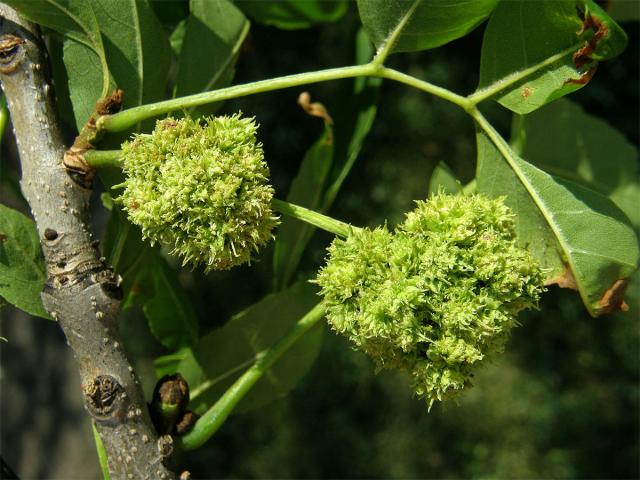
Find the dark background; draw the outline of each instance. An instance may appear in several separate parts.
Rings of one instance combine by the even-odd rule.
[[[184,466],[198,478],[640,478],[639,422],[640,336],[636,314],[590,318],[575,293],[553,288],[545,295],[541,310],[523,315],[504,356],[478,373],[475,384],[456,404],[436,405],[429,414],[424,401],[414,398],[405,377],[389,371],[376,374],[370,361],[326,328],[321,355],[310,372],[289,396],[251,413],[232,416],[208,444],[183,458]],[[56,323],[29,317],[10,308],[1,311],[0,334],[10,340],[0,344],[0,453],[23,478],[99,478],[88,419],[82,410],[75,366]],[[412,200],[426,197],[429,176],[437,163],[444,160],[464,182],[472,178],[475,166],[475,142],[472,121],[457,107],[403,85],[384,82],[375,125],[330,214],[358,225],[395,224],[412,206]],[[254,24],[248,45],[239,61],[236,83],[351,63],[347,55],[357,17],[353,9],[341,22],[292,33]],[[278,196],[283,198],[306,150],[322,132],[321,120],[305,115],[295,102],[302,89],[291,89],[228,102],[221,111],[255,114]],[[638,146],[639,23],[622,23],[629,36],[629,47],[619,58],[601,64],[591,84],[570,97],[590,113],[603,117]],[[232,315],[270,291],[272,250],[266,250],[260,263],[206,276],[185,271],[181,276],[199,314],[203,333],[222,323]],[[482,26],[470,35],[437,50],[391,57],[389,65],[467,95],[477,85]],[[122,327],[129,349],[150,389],[152,356],[165,353],[149,334],[141,313],[134,310],[123,316]],[[14,173],[10,135],[4,136],[1,201],[20,206],[10,187]],[[317,233],[302,265],[310,278],[321,262],[330,236]],[[313,100],[324,103],[331,113],[341,82],[308,86]],[[490,105],[485,113],[507,135],[511,114]],[[103,228],[104,213],[97,212],[96,228]]]

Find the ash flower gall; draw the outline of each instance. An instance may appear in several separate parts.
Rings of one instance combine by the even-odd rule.
[[[269,182],[269,171],[264,159],[262,147],[256,138],[257,126],[253,118],[243,118],[238,114],[231,116],[209,117],[202,120],[166,118],[158,121],[153,133],[136,135],[132,140],[123,144],[123,171],[126,176],[123,193],[117,200],[128,214],[130,221],[140,227],[145,238],[172,247],[172,252],[181,256],[184,264],[203,265],[206,270],[224,270],[250,261],[252,253],[267,243],[272,237],[272,231],[279,221],[270,207],[274,191]]]
[[[526,251],[516,245],[512,215],[501,199],[492,200],[482,196],[453,196],[440,194],[420,203],[392,233],[386,227],[356,231],[345,240],[335,239],[329,249],[329,258],[316,279],[324,296],[328,322],[333,329],[349,338],[356,348],[371,356],[379,368],[399,368],[410,373],[416,393],[426,399],[430,407],[436,401],[451,397],[470,385],[474,370],[504,348],[512,327],[516,325],[516,315],[523,309],[536,307],[544,285],[541,270]]]

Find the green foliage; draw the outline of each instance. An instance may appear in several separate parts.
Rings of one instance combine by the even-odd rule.
[[[293,181],[287,197],[287,201],[299,205],[316,210],[321,208],[322,196],[328,174],[332,164],[334,147],[333,140],[333,129],[331,125],[325,125],[324,131],[320,137],[306,153],[299,170]],[[278,233],[274,254],[274,283],[277,290],[288,285],[299,264],[301,257],[314,230],[311,226],[298,222],[293,219],[284,219]]]
[[[327,305],[327,318],[333,329],[347,336],[357,347],[371,356],[380,368],[400,368],[411,372],[415,391],[430,403],[453,396],[470,383],[478,362],[490,358],[503,349],[518,312],[536,306],[542,289],[542,274],[527,252],[516,245],[513,217],[501,200],[490,200],[481,196],[453,196],[441,194],[419,203],[393,234],[384,228],[356,232],[345,240],[334,240],[329,250],[329,259],[317,278]]]
[[[174,96],[182,96],[223,87],[231,83],[240,49],[248,34],[250,25],[246,18],[230,0],[193,0],[190,5],[191,13],[184,25],[183,36],[179,49],[177,78],[174,90]]]
[[[100,75],[97,85],[102,94],[106,94],[109,86],[109,71],[103,42],[93,3],[80,0],[32,0],[28,1],[16,0],[8,0],[6,3],[16,9],[21,15],[41,25],[48,27],[74,42],[83,46],[81,50],[87,52],[87,57],[94,56],[90,61],[96,61],[99,66]],[[75,77],[70,75],[71,80]]]
[[[479,89],[496,89],[496,99],[505,107],[517,113],[526,114],[562,96],[572,92],[587,84],[599,61],[614,57],[623,50],[627,40],[626,34],[614,21],[591,0],[568,1],[562,0],[542,0],[534,2],[522,0],[500,2],[487,25],[482,47]],[[516,77],[531,68],[531,74],[512,82],[504,83],[511,77]]]
[[[440,162],[435,168],[430,178],[428,191],[433,194],[438,192],[442,192],[450,194],[454,194],[458,193],[462,190],[462,186],[446,163]]]
[[[345,0],[272,0],[268,1],[256,0],[236,0],[235,3],[255,21],[268,25],[272,25],[282,29],[291,30],[308,28],[315,24],[325,22],[332,22],[341,18],[347,11],[349,2]]]
[[[173,252],[183,257],[183,264],[203,265],[205,270],[224,269],[250,261],[251,255],[272,238],[271,232],[278,222],[271,209],[273,189],[269,184],[269,170],[263,159],[262,147],[256,140],[257,126],[252,118],[230,117],[213,117],[205,119],[203,125],[189,118],[178,120],[168,118],[157,122],[154,132],[150,135],[138,135],[131,141],[123,144],[123,170],[127,177],[122,195],[118,199],[134,224],[139,226],[144,237],[172,247]]]
[[[0,297],[30,314],[44,318],[50,318],[44,308],[40,297],[46,278],[45,266],[37,230],[33,221],[17,211],[0,204]]]
[[[378,49],[382,48],[395,36],[395,41],[390,52],[407,52],[423,50],[438,47],[467,34],[486,19],[497,4],[499,0],[469,0],[465,1],[455,0],[358,0],[358,7],[362,22],[370,38]]]
[[[552,174],[585,186],[611,198],[628,217],[636,228],[640,228],[640,212],[637,207],[640,203],[640,186],[638,182],[638,150],[621,134],[604,121],[585,112],[581,107],[566,99],[561,99],[524,117],[518,122],[514,122],[512,138],[522,137],[522,156],[540,168]]]
[[[152,102],[164,96],[170,61],[168,53],[170,48],[168,39],[147,0],[102,0],[93,3],[100,30],[103,37],[109,70],[115,81],[116,86],[125,92],[123,108],[126,108]],[[93,97],[94,105],[97,98]]]
[[[174,355],[160,358],[156,363],[158,376],[178,372],[187,379],[192,391],[192,408],[201,413],[227,390],[243,371],[286,334],[305,313],[317,303],[316,289],[306,282],[299,282],[287,289],[267,296],[231,318],[224,326],[203,336],[192,350],[184,350]],[[251,395],[242,400],[236,409],[241,412],[258,408],[288,393],[311,368],[319,352],[322,342],[323,330],[321,326],[316,326],[289,350],[286,355],[253,387]]]
[[[607,304],[607,292],[615,292],[615,285],[618,280],[627,278],[637,270],[640,259],[640,250],[637,237],[628,219],[608,197],[567,180],[552,176],[513,154],[505,156],[480,132],[477,137],[478,141],[478,169],[477,178],[479,191],[494,196],[509,194],[507,202],[513,209],[517,219],[519,241],[523,244],[530,243],[525,239],[536,238],[540,242],[532,247],[532,252],[537,260],[547,269],[545,278],[550,282],[578,289],[588,311],[594,316],[616,310],[621,304]]]

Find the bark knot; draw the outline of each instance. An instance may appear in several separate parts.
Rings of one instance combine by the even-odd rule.
[[[25,55],[24,45],[27,41],[23,38],[9,33],[0,35],[0,73],[7,74],[12,73],[18,67]]]
[[[124,389],[120,383],[113,377],[109,375],[98,375],[89,383],[85,384],[84,389],[86,405],[92,416],[98,421],[104,423],[112,423],[116,424],[124,422],[125,403],[127,397],[123,395]]]

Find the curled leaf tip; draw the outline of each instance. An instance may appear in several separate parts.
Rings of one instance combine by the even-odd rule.
[[[271,202],[274,192],[269,182],[269,170],[264,158],[262,146],[256,139],[257,126],[253,118],[244,118],[238,114],[231,116],[209,117],[202,120],[166,118],[158,121],[153,133],[136,135],[132,140],[123,144],[123,170],[126,175],[123,192],[117,199],[127,213],[130,220],[141,228],[143,235],[153,243],[157,242],[172,247],[172,252],[181,256],[185,265],[203,266],[205,270],[224,270],[250,261],[252,254],[272,239],[272,231],[279,221],[272,211]]]
[[[501,198],[493,200],[479,195],[457,196],[439,194],[426,201],[418,201],[415,210],[407,214],[405,221],[392,232],[385,227],[355,231],[345,240],[335,239],[330,247],[327,263],[320,271],[316,280],[325,299],[328,322],[334,330],[348,337],[357,348],[371,356],[380,368],[399,368],[411,374],[415,391],[427,401],[429,408],[436,401],[452,397],[469,385],[477,366],[502,351],[520,310],[537,307],[540,294],[544,289],[542,272],[529,253],[516,245],[513,217]]]

